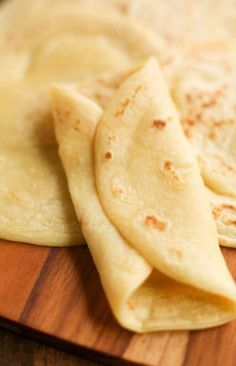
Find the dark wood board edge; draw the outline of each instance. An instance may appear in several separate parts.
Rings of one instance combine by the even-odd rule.
[[[77,345],[68,341],[40,332],[34,329],[0,316],[0,326],[14,333],[24,336],[24,337],[38,341],[39,343],[48,345],[60,351],[66,352],[85,359],[99,363],[102,365],[117,366],[147,366],[142,363],[137,363],[126,360],[122,360],[117,357],[113,357],[105,353],[96,351],[92,349],[88,348],[84,346]]]

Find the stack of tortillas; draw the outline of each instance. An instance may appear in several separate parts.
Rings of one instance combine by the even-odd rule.
[[[236,56],[236,7],[233,1],[142,0],[33,0],[9,0],[2,6],[0,14],[0,87],[1,91],[0,134],[2,141],[0,149],[0,238],[42,245],[63,246],[78,245],[87,242],[115,317],[124,327],[138,332],[171,329],[195,329],[219,325],[236,317],[236,287],[222,256],[219,244],[236,247],[236,96],[234,91],[236,76],[235,60]]]

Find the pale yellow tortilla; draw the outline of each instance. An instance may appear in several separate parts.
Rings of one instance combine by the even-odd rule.
[[[236,243],[236,222],[235,218],[236,206],[236,202],[234,197],[230,193],[234,193],[235,185],[234,160],[235,158],[234,150],[235,146],[234,127],[234,111],[233,107],[234,99],[234,78],[230,82],[231,74],[227,75],[228,66],[222,77],[219,73],[219,68],[215,65],[214,49],[215,54],[222,63],[227,65],[227,51],[223,56],[222,52],[216,51],[220,45],[215,44],[212,51],[208,55],[208,61],[211,67],[207,66],[204,57],[201,65],[192,62],[192,66],[188,68],[187,64],[185,73],[180,71],[177,77],[173,79],[172,90],[172,94],[176,103],[182,115],[182,125],[185,133],[192,145],[197,156],[203,178],[208,187],[210,203],[217,226],[218,232],[218,237],[220,244],[224,246],[235,247]],[[121,73],[115,77],[112,75],[97,79],[93,79],[89,82],[80,84],[77,88],[77,90],[95,101],[105,108],[121,83],[128,74]],[[222,80],[229,80],[231,85],[226,93],[224,91],[224,84]],[[214,103],[215,94],[220,103]],[[223,91],[222,95],[216,95],[221,90]],[[206,58],[206,52],[203,48],[203,53]],[[205,104],[208,107],[201,107]]]
[[[236,199],[228,196],[218,194],[209,189],[208,190],[208,195],[212,209],[213,215],[217,225],[218,237],[220,245],[235,248],[236,246]]]
[[[47,91],[49,81],[62,81],[81,80],[96,77],[102,70],[109,74],[119,69],[128,67],[127,56],[119,53],[127,41],[127,54],[132,53],[132,47],[145,53],[157,53],[171,90],[181,114],[185,130],[189,120],[189,106],[179,100],[185,97],[185,82],[187,77],[191,89],[192,75],[197,79],[206,79],[202,89],[212,89],[212,78],[216,78],[221,85],[223,80],[229,80],[229,88],[221,103],[227,105],[227,114],[224,107],[218,105],[216,110],[211,108],[210,113],[216,116],[217,124],[223,113],[226,123],[217,126],[217,135],[232,137],[227,147],[219,141],[213,142],[208,140],[209,128],[213,121],[209,120],[209,113],[204,111],[204,127],[191,126],[191,134],[194,130],[201,137],[194,140],[194,145],[203,150],[199,159],[205,182],[214,192],[221,192],[221,196],[234,193],[235,180],[234,175],[235,166],[234,137],[231,133],[235,123],[235,115],[229,120],[233,111],[234,95],[235,26],[236,10],[234,0],[202,0],[197,2],[184,0],[154,1],[131,0],[127,1],[117,0],[70,0],[65,3],[63,0],[21,0],[10,0],[4,2],[0,12],[0,50],[1,54],[0,67],[1,90],[3,110],[0,114],[1,122],[0,135],[9,141],[23,141],[35,148],[35,136],[39,128],[43,133],[43,139],[55,143],[47,118],[41,116],[49,114]],[[54,181],[54,199],[59,208],[58,215],[55,219],[55,233],[58,228],[57,222],[66,229],[63,236],[70,237],[70,245],[82,242],[81,235],[76,228],[76,220],[68,198],[60,204],[59,196],[68,197],[64,187],[65,181],[57,188],[58,177],[62,175],[59,161],[50,181]],[[136,27],[129,21],[119,27],[116,19],[115,12],[134,18],[156,32],[155,42],[142,30],[137,31],[130,30]],[[94,42],[88,38],[86,32],[106,31],[107,22],[111,38],[115,38],[119,45],[117,50],[99,37]],[[51,239],[51,231],[44,229],[45,224],[31,220],[33,232],[37,226],[45,232],[42,239],[39,235],[32,237],[29,226],[28,237],[32,242],[44,243],[45,235]],[[109,13],[109,17],[102,26],[103,17],[95,16],[96,20],[91,25],[86,16],[81,16],[81,10],[96,11],[102,14]],[[224,245],[235,246],[234,224],[231,224],[229,236],[225,231]],[[9,236],[7,227],[3,237],[10,239],[21,237],[21,232],[13,228],[9,219]],[[18,216],[18,201],[12,200],[8,216],[12,218]],[[32,212],[20,211],[23,227],[28,221],[28,217],[32,217]],[[47,193],[44,200],[38,199],[34,206],[48,207]],[[45,156],[40,158],[47,173],[49,169]],[[11,153],[2,151],[2,160],[7,161]],[[2,201],[6,202],[5,196],[10,193],[10,187],[5,187]],[[82,40],[76,35],[82,28],[86,34]],[[104,103],[103,93],[94,97]],[[63,239],[59,244],[57,238],[54,245],[69,244]],[[90,50],[93,49],[93,60],[89,61]],[[225,225],[218,217],[217,226]],[[42,138],[36,137],[37,145],[41,144]],[[70,225],[65,224],[65,216],[69,218]],[[39,189],[42,193],[46,191],[44,186]],[[213,158],[216,148],[218,157]],[[52,216],[52,210],[48,210],[48,215]],[[8,182],[12,180],[10,171]],[[79,56],[86,50],[84,57]],[[127,36],[136,32],[136,36]],[[2,174],[8,176],[4,170]],[[31,201],[35,201],[35,194]]]
[[[192,254],[181,259],[182,281],[178,282],[179,272],[175,271],[178,260],[178,251],[168,252],[168,257],[160,259],[158,263],[154,259],[162,247],[168,246],[168,238],[164,234],[162,240],[155,242],[156,249],[154,258],[150,258],[148,254],[148,244],[145,237],[143,243],[143,247],[136,251],[134,243],[134,234],[127,242],[121,234],[122,228],[117,228],[110,220],[102,206],[97,190],[94,172],[95,163],[94,154],[95,135],[97,123],[110,115],[114,130],[119,126],[113,119],[113,112],[121,107],[116,103],[121,95],[125,96],[129,92],[132,99],[133,88],[128,90],[127,85],[135,78],[139,81],[139,85],[147,87],[146,99],[151,101],[152,83],[149,78],[155,82],[156,77],[160,75],[153,60],[145,68],[123,85],[114,98],[103,116],[103,111],[96,103],[80,95],[70,88],[53,88],[52,101],[55,123],[55,129],[59,146],[59,151],[68,180],[69,188],[76,211],[78,219],[99,273],[106,294],[114,314],[120,324],[128,329],[139,332],[173,329],[196,329],[214,326],[226,322],[235,317],[236,313],[235,303],[236,299],[235,286],[230,276],[219,250],[216,238],[216,232],[206,198],[204,200],[204,189],[199,179],[199,174],[196,174],[196,183],[193,189],[206,211],[199,210],[209,225],[206,230],[201,225],[201,220],[191,221],[189,231],[196,232],[204,232],[208,239],[204,246],[202,242],[196,243],[194,256],[192,248],[195,243],[189,243],[186,239],[186,226],[180,221],[178,225],[178,231],[174,237],[179,246],[174,249],[181,250],[180,241],[188,247]],[[163,109],[168,106],[168,112],[175,116],[174,107],[170,104],[165,92],[162,88],[162,80],[158,80],[158,93],[152,96],[164,102]],[[183,143],[184,137],[174,125],[178,122],[173,122],[169,128],[177,133],[176,142]],[[130,124],[134,127],[137,116],[131,108],[127,111]],[[191,266],[197,271],[200,264],[204,265],[204,273],[194,275],[187,269]],[[192,213],[200,208],[189,192],[189,204],[192,208]],[[159,272],[165,261],[169,261],[174,269],[168,268],[165,275]],[[142,190],[142,182],[139,176],[144,173],[143,167],[139,166],[140,175],[136,177]],[[123,151],[127,145],[121,141],[119,151]],[[175,196],[183,196],[182,190],[175,190]],[[172,150],[173,146],[169,146],[168,135],[166,149]],[[126,227],[132,227],[132,220],[126,222]],[[129,209],[124,200],[125,214]],[[148,110],[143,105],[144,118]],[[191,164],[195,164],[194,157],[190,157]],[[123,125],[123,130],[129,130],[129,126]],[[130,206],[136,205],[136,200],[132,200]],[[142,129],[143,134],[147,136],[147,129]],[[208,257],[206,267],[203,260]],[[158,170],[158,159],[156,167],[155,175]],[[118,163],[117,174],[121,171]],[[161,208],[165,208],[161,200]],[[121,191],[115,191],[119,195]]]
[[[235,93],[236,71],[234,64],[236,57],[236,43],[223,41],[219,44],[216,44],[209,50],[206,44],[203,50],[195,49],[196,55],[192,55],[192,59],[187,64],[185,70],[178,74],[173,84],[173,92],[176,103],[180,111],[183,125],[186,134],[195,149],[198,156],[202,174],[207,186],[217,193],[224,194],[232,197],[236,197],[236,115],[235,111],[236,99]]]
[[[212,196],[221,194],[220,201],[227,207],[229,200],[235,199],[236,191],[236,114],[235,110],[236,100],[235,94],[236,76],[235,62],[236,58],[236,0],[170,0],[166,1],[158,0],[128,0],[126,14],[135,18],[154,31],[158,38],[162,40],[162,54],[160,58],[163,70],[180,114],[184,129],[189,140],[193,145],[198,157],[203,179],[208,188],[212,190]],[[221,245],[235,247],[236,237],[236,227],[235,220],[231,219],[231,225],[225,226],[223,217],[228,215],[228,208],[223,208],[224,213],[216,218]],[[213,204],[213,212],[219,209],[216,202],[216,208]],[[222,241],[222,229],[224,225],[224,238]]]
[[[201,171],[205,184],[212,192],[212,197],[218,195],[222,206],[221,210],[226,211],[221,215],[216,216],[215,213],[218,209],[219,204],[214,205],[214,200],[212,201],[213,205],[213,212],[216,219],[221,244],[223,245],[235,247],[236,237],[236,222],[232,218],[230,226],[225,226],[224,216],[229,214],[227,207],[228,201],[236,199],[236,114],[235,110],[236,100],[235,90],[236,80],[236,69],[234,64],[236,57],[236,42],[227,40],[218,43],[206,44],[200,48],[198,47],[193,48],[189,56],[189,60],[186,64],[184,72],[179,70],[172,84],[172,92],[181,115],[183,128],[197,155]],[[224,240],[221,239],[222,229],[224,225]]]
[[[0,149],[0,218],[0,237],[4,239],[28,242],[34,244],[58,246],[78,245],[84,242],[77,221],[67,188],[66,180],[56,153],[56,145],[51,116],[48,92],[49,85],[53,82],[84,82],[88,79],[101,76],[107,73],[116,73],[128,69],[133,65],[141,62],[148,56],[159,51],[157,44],[149,34],[131,21],[114,16],[112,18],[80,11],[74,11],[74,7],[68,5],[66,11],[42,1],[14,1],[7,2],[0,10],[0,93],[1,97],[0,120],[0,137],[2,141]]]
[[[121,86],[107,108],[98,126],[96,137],[95,151],[96,157],[96,180],[101,202],[108,217],[130,244],[137,250],[151,263],[164,273],[184,283],[199,286],[207,291],[214,284],[218,289],[227,290],[221,282],[221,276],[215,276],[215,268],[222,265],[223,261],[218,244],[216,227],[210,209],[205,190],[195,156],[182,131],[177,112],[169,94],[161,73],[155,60],[151,59],[140,71],[129,78]],[[194,266],[191,262],[195,257]],[[207,272],[201,270],[207,267]]]
[[[179,110],[184,129],[197,154],[204,182],[212,192],[212,196],[220,194],[221,208],[222,214],[216,217],[215,211],[219,211],[219,204],[214,205],[215,200],[210,200],[216,221],[221,245],[235,247],[236,237],[236,227],[232,206],[230,210],[230,217],[226,226],[224,216],[229,217],[228,201],[235,198],[236,176],[236,153],[235,134],[236,128],[235,105],[236,101],[235,96],[236,71],[235,67],[236,51],[236,5],[234,0],[203,0],[199,1],[179,0],[160,1],[156,0],[131,0],[122,2],[110,1],[108,7],[132,17],[143,23],[143,25],[154,30],[160,46],[159,59],[171,92]],[[224,238],[221,237],[224,226]]]
[[[221,245],[234,247],[236,239],[236,227],[235,220],[230,219],[231,223],[226,227],[221,218],[228,215],[228,200],[235,196],[236,178],[236,169],[235,132],[236,122],[234,105],[236,101],[234,95],[236,76],[235,62],[236,56],[236,44],[235,40],[236,32],[236,5],[234,0],[202,0],[198,1],[180,0],[145,0],[111,1],[101,0],[96,2],[99,9],[118,12],[135,19],[154,31],[158,40],[160,50],[158,56],[172,95],[179,110],[185,133],[194,147],[199,160],[200,167],[205,184],[212,190],[212,195],[221,195],[221,207],[225,198],[224,214],[217,217],[216,221]],[[95,94],[95,99],[104,105],[107,92]],[[87,1],[80,0],[76,5],[91,8],[94,4],[93,0]],[[218,208],[218,204],[211,200],[214,217],[216,218],[215,212]],[[222,239],[222,229],[224,225],[224,239]],[[90,87],[96,89],[96,84]]]

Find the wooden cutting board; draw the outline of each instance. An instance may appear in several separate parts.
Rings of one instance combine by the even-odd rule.
[[[144,365],[167,366],[236,366],[236,322],[210,330],[191,332],[184,331],[178,332],[164,332],[142,335],[138,335],[123,329],[117,324],[111,313],[101,287],[98,275],[87,248],[85,247],[65,249],[39,247],[29,245],[0,241],[0,311],[1,323],[8,327],[20,330],[27,334],[42,338],[49,342],[79,353],[84,347],[87,357],[98,359],[110,365],[121,365],[131,362]],[[236,250],[224,249],[223,252],[231,271],[236,279]]]

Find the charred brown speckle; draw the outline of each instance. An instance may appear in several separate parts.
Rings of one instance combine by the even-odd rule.
[[[171,254],[175,257],[179,259],[182,259],[182,255],[183,256],[181,251],[177,249],[173,248],[171,248],[170,251]]]
[[[108,160],[112,158],[112,153],[109,151],[105,153],[105,159],[109,159]]]
[[[168,171],[171,171],[173,167],[173,163],[171,161],[167,160],[164,162],[164,169]]]
[[[221,215],[224,210],[226,210],[231,211],[236,213],[236,206],[234,206],[230,204],[223,204],[219,206],[213,208],[212,212],[215,219],[218,219]],[[235,224],[236,222],[235,220],[231,220],[229,219],[227,223],[229,224],[229,221],[231,221],[231,224]]]
[[[135,90],[133,94],[130,98],[128,98],[122,102],[120,108],[116,111],[114,115],[115,117],[119,117],[123,116],[124,113],[128,106],[132,105],[134,102],[136,97],[139,92],[140,90],[141,92],[142,86],[140,85],[138,85]]]
[[[210,120],[205,121],[205,110],[213,108],[223,103],[227,92],[228,86],[224,84],[219,87],[212,90],[207,90],[195,88],[192,88],[189,92],[185,94],[185,99],[187,106],[187,112],[181,120],[185,134],[188,138],[192,138],[196,127],[202,124],[209,125],[207,135],[210,140],[216,140],[218,135],[217,129],[225,124],[229,124],[231,122],[228,120],[214,120],[211,116]]]
[[[155,119],[153,122],[153,127],[159,130],[161,130],[165,128],[166,126],[166,121],[159,119]]]
[[[145,217],[145,225],[150,228],[155,229],[161,230],[162,231],[166,229],[166,223],[158,218],[154,215],[149,215]]]

